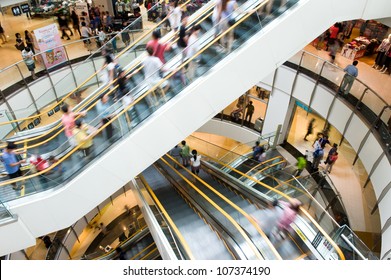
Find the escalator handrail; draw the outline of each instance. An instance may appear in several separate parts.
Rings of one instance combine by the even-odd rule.
[[[190,260],[194,260],[195,259],[190,247],[174,222],[171,218],[167,211],[166,211],[164,207],[151,188],[145,179],[142,175],[138,175],[139,179],[141,180],[144,185],[146,189],[161,212],[179,240],[184,249],[186,253],[186,254]]]
[[[192,188],[211,205],[218,211],[237,229],[253,252],[255,256],[259,259],[264,259],[264,257],[260,254],[258,250],[253,243],[249,238],[243,229],[226,211],[212,200],[203,192],[179,172],[170,164],[164,159],[162,157],[161,159],[165,164],[171,168],[173,172],[174,172]]]
[[[185,168],[174,158],[171,155],[167,154],[165,155],[168,157],[174,162],[178,165],[182,167],[182,169],[186,171],[186,173],[187,173],[194,178],[199,181],[206,187],[219,197],[221,199],[241,214],[255,227],[257,231],[263,238],[271,250],[278,260],[282,260],[281,256],[270,241],[269,239],[254,218],[245,211],[240,207],[234,203],[211,186],[202,179],[200,177],[196,176],[190,171],[186,168]]]
[[[300,207],[300,211],[308,218],[323,235],[336,251],[338,254],[341,260],[345,260],[345,257],[342,251],[339,247],[332,239],[323,229],[311,216],[303,207]],[[292,199],[289,196],[282,192],[278,190],[276,190],[268,185],[247,175],[236,169],[226,165],[225,163],[221,162],[217,159],[214,158],[207,155],[204,155],[209,158],[210,158],[215,161],[227,168],[231,169],[232,171],[236,172],[241,175],[248,178],[248,179],[257,183],[270,190],[278,194],[283,197],[289,201]]]

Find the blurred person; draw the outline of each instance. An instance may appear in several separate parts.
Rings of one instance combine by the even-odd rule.
[[[297,177],[301,175],[302,171],[306,168],[307,164],[307,161],[305,157],[301,156],[300,155],[297,159],[297,164],[296,162],[297,169],[294,176]]]
[[[64,132],[69,142],[72,147],[75,146],[75,141],[73,137],[73,130],[75,126],[75,118],[79,116],[84,116],[86,115],[86,111],[78,112],[76,113],[72,112],[72,111],[68,104],[65,103],[61,108],[61,109],[63,113],[61,120],[62,123],[64,127]]]
[[[314,146],[313,159],[312,166],[312,170],[314,171],[318,171],[318,168],[320,163],[323,158],[324,154],[324,151],[322,147],[321,146],[320,142],[321,138],[319,140],[315,141]]]
[[[335,154],[330,155],[329,159],[328,157],[327,165],[325,171],[326,172],[331,173],[332,168],[336,161],[337,161],[338,157],[338,152],[333,153]]]
[[[174,1],[170,3],[172,6],[172,8],[168,15],[168,17],[170,24],[171,28],[174,32],[178,30],[179,28],[182,16],[182,11],[180,6],[179,5],[179,1]]]
[[[238,7],[237,2],[234,0],[222,0],[221,5],[221,7],[219,11],[220,15],[220,21],[219,23],[221,27],[221,32],[225,32],[226,31],[231,27],[233,18],[233,13]],[[232,46],[234,39],[234,30],[231,30],[223,36],[220,40],[221,48],[222,46],[222,51],[229,53],[231,52]]]
[[[27,30],[25,30],[25,38],[26,46],[30,48],[30,49],[33,53],[34,54],[35,54],[34,45],[34,39],[31,33]]]
[[[161,93],[161,97],[165,97],[165,93],[171,85],[169,83],[166,79],[162,84],[161,81],[162,79],[160,75],[160,71],[168,71],[163,66],[163,64],[158,57],[153,56],[154,51],[152,47],[147,47],[147,51],[148,55],[143,61],[143,69],[145,78],[148,84],[150,89],[155,87],[155,85],[161,83],[158,88],[155,88],[153,94],[155,97],[155,91],[159,89]],[[149,93],[149,98],[150,106],[153,106],[153,99]],[[155,100],[157,105],[159,102],[159,100]]]
[[[37,79],[36,75],[35,74],[35,66],[34,55],[31,49],[29,49],[31,48],[26,46],[24,50],[22,52],[22,57],[28,69],[31,73],[32,79]]]
[[[98,48],[100,48],[105,44],[106,38],[106,33],[105,33],[103,28],[101,27],[100,29],[99,27],[98,38],[97,42]]]
[[[152,39],[147,43],[146,48],[150,48],[149,47],[153,49],[153,53],[152,55],[159,58],[163,64],[166,62],[164,57],[164,53],[169,50],[170,50],[170,46],[168,43],[164,43],[160,42],[161,35],[159,31],[158,30],[154,30],[152,33]]]
[[[6,148],[3,150],[2,159],[5,169],[8,174],[9,179],[11,180],[22,176],[22,172],[20,168],[22,164],[26,162],[24,159],[20,160],[17,159],[17,155],[25,154],[25,151],[15,152],[17,148],[16,144],[12,142],[8,142]],[[19,190],[23,189],[23,186],[18,186],[16,182],[14,182],[11,187],[15,190]]]
[[[269,0],[265,7],[265,11],[267,15],[270,15],[273,11],[274,13],[274,9],[277,9],[281,7],[285,6],[287,1],[285,0],[278,1],[280,2],[280,6],[279,7],[275,7],[276,5],[275,0]]]
[[[87,26],[86,22],[81,22],[81,36],[80,38],[82,39],[85,46],[89,51],[90,49],[91,42],[89,38],[92,36],[92,30],[88,27]]]
[[[102,83],[103,82],[106,84],[114,81],[115,76],[115,72],[116,64],[114,60],[111,55],[106,55],[105,58],[105,62],[102,67],[102,71],[104,68],[106,72],[105,73],[104,71]]]
[[[91,133],[89,129],[89,126],[82,121],[82,119],[78,118],[80,119],[75,120],[75,126],[73,129],[73,133],[75,140],[77,146],[80,145],[79,150],[80,150],[83,157],[88,157],[90,156],[92,152],[93,140],[92,136],[90,135]]]
[[[112,118],[112,114],[110,114],[110,107],[108,94],[102,94],[100,98],[100,99],[96,105],[96,108],[101,119],[101,126],[103,126],[110,122],[111,118]],[[113,132],[113,127],[111,123],[104,128],[107,140],[112,140]]]
[[[304,138],[305,141],[309,141],[307,139],[307,137],[313,133],[314,126],[315,120],[316,119],[312,118],[308,125],[307,130],[307,132]]]
[[[275,232],[278,237],[278,235],[283,239],[287,238],[286,237],[286,233],[289,233],[291,229],[291,225],[295,220],[299,211],[301,204],[300,200],[295,199],[291,199],[289,202],[281,201],[278,203],[284,206],[283,212],[279,219],[278,219],[276,231]]]
[[[338,149],[338,144],[334,143],[331,149],[329,150],[328,155],[325,161],[324,160],[324,164],[328,164],[330,156],[336,153]]]
[[[1,21],[0,23],[0,37],[2,41],[2,44],[4,44],[8,41],[7,40],[4,29],[1,24]]]
[[[64,37],[67,37],[67,40],[71,40],[70,39],[69,35],[65,32],[67,30],[71,32],[70,36],[73,36],[73,32],[72,31],[69,27],[68,19],[65,14],[62,14],[58,16],[58,22],[61,32],[62,32],[61,39],[64,39]]]
[[[258,161],[258,159],[260,156],[260,155],[264,153],[264,147],[262,146],[260,146],[260,142],[258,141],[256,141],[254,146],[252,148],[253,152],[252,157],[253,159]]]
[[[188,64],[187,71],[187,77],[191,83],[196,77],[196,71],[198,67],[199,57],[195,57],[193,58],[193,56],[197,54],[200,48],[200,43],[198,39],[199,37],[199,33],[201,29],[201,25],[196,25],[192,28],[188,41],[188,45],[185,51],[186,51],[186,60],[192,59]]]
[[[83,36],[81,35],[80,26],[80,21],[79,17],[74,10],[72,10],[71,15],[72,26],[74,30],[75,34],[77,31],[79,34],[79,36]]]
[[[127,27],[127,22],[123,22],[123,28],[121,34],[121,39],[125,45],[126,46],[128,46],[130,42],[129,28],[128,30]]]
[[[181,24],[179,30],[179,36],[177,44],[182,53],[182,60],[183,62],[186,56],[185,50],[188,45],[189,33],[188,35],[187,28],[188,20],[188,16],[184,16],[181,22]]]

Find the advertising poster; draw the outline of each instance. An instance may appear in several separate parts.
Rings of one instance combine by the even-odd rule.
[[[46,52],[42,56],[45,65],[48,69],[54,66],[56,66],[66,61],[66,53],[61,41],[59,32],[56,24],[52,24],[35,30],[34,31],[35,38],[39,48],[40,52]]]
[[[75,6],[70,7],[70,11],[74,10],[75,12],[79,17],[79,18],[82,17],[82,12],[85,12],[87,15],[87,19],[89,14],[87,3],[83,2],[77,2],[73,5]]]

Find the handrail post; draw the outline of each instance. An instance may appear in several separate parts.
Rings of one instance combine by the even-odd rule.
[[[37,112],[38,115],[40,113],[36,104],[35,100],[29,87],[22,73],[18,64],[16,64],[16,66],[23,80],[24,84],[25,84],[31,99],[32,99],[32,101]]]
[[[2,90],[0,88],[0,95],[4,101],[4,102],[6,105],[14,120],[17,120],[16,116],[10,105],[5,96]],[[16,126],[19,131],[21,130],[18,122],[16,122]]]

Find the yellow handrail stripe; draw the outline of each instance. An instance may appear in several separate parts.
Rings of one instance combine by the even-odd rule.
[[[339,247],[330,237],[323,229],[310,215],[303,207],[300,207],[301,212],[310,219],[310,220],[315,226],[323,235],[336,251],[338,254],[341,260],[345,260],[345,257],[342,251]],[[285,198],[286,198],[288,201],[292,199],[287,195],[284,193],[269,186],[261,181],[256,180],[246,174],[242,173],[242,172],[231,167],[226,165],[226,164],[210,156],[204,155],[207,157],[211,158],[212,160],[217,162],[225,167],[230,169],[235,172],[251,180],[276,193]]]
[[[275,248],[274,246],[255,220],[255,219],[240,207],[238,206],[215,189],[213,188],[207,183],[202,179],[200,177],[196,176],[186,168],[183,168],[183,167],[178,161],[168,154],[165,155],[168,157],[177,164],[190,175],[199,181],[206,187],[237,211],[243,215],[256,229],[257,231],[263,238],[269,247],[276,257],[277,259],[282,260],[282,258]],[[162,159],[164,162],[168,164],[168,162],[163,159]],[[177,171],[174,168],[173,171]],[[172,167],[171,165],[168,166]],[[180,174],[179,171],[178,174]]]
[[[169,164],[165,159],[161,158],[162,161],[166,164],[171,167],[171,169],[189,185],[211,205],[224,216],[225,216],[227,220],[231,222],[231,224],[235,227],[245,240],[246,242],[257,257],[259,259],[265,259],[260,254],[258,250],[239,224],[222,208],[218,205],[212,200],[203,192],[185,177]]]
[[[139,178],[141,180],[148,192],[151,196],[170,225],[171,229],[174,231],[182,245],[186,253],[190,260],[194,260],[195,259],[191,250],[188,244],[181,233],[176,225],[155,194],[143,176],[140,173]]]
[[[265,164],[278,158],[282,158],[282,156],[277,156],[273,158],[271,158],[269,159],[262,162],[261,162],[255,166],[251,168],[251,169],[246,172],[247,173],[248,173],[257,168],[263,165],[264,164]]]

